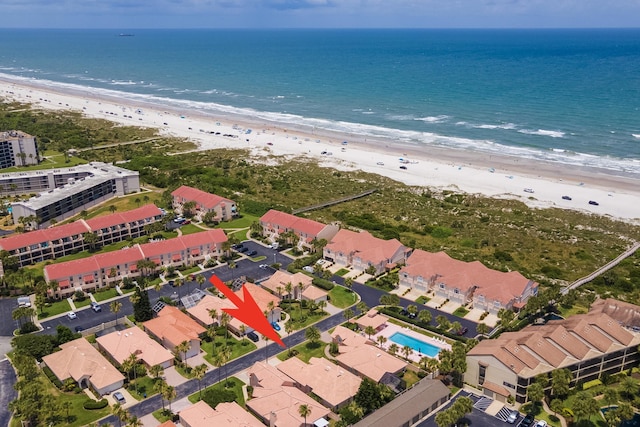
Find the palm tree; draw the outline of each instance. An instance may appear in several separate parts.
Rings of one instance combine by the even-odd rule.
[[[184,362],[185,361],[187,357],[186,355],[190,348],[191,348],[191,344],[189,341],[185,340],[179,344],[175,347],[175,351],[179,354],[182,353],[183,355],[182,361]]]
[[[430,323],[432,318],[432,315],[430,311],[425,309],[426,310],[423,310],[418,313],[418,320],[423,323],[426,324]]]
[[[369,309],[368,305],[363,301],[360,301],[356,306],[357,310],[362,314],[367,312]]]
[[[207,371],[207,365],[203,363],[193,368],[192,372],[194,376],[198,381],[199,391],[199,397],[201,400],[202,396],[201,382],[205,375]]]
[[[115,213],[117,211],[117,207],[115,205],[111,205],[110,204],[109,209],[111,213]]]
[[[299,414],[304,418],[304,426],[308,425],[307,424],[306,419],[307,421],[307,416],[311,414],[311,408],[306,404],[301,404],[298,409]]]
[[[402,347],[402,353],[404,354],[405,358],[408,362],[409,359],[409,355],[413,352],[413,350],[410,346],[406,345]]]
[[[210,309],[208,312],[209,316],[210,316],[214,323],[219,324],[217,309]]]
[[[394,343],[389,346],[388,351],[391,355],[396,355],[399,349],[399,348],[397,344]]]
[[[267,345],[268,345],[269,338],[263,335],[261,335],[263,340],[264,340],[265,344],[265,361],[269,362],[268,361],[268,349]]]
[[[204,284],[206,280],[204,276],[200,274],[196,276],[196,281],[198,284],[199,289],[201,289],[202,285]]]
[[[163,413],[165,409],[164,402],[165,398],[165,394],[164,390],[168,385],[164,379],[161,379],[161,380],[155,383],[153,387],[155,392],[160,394],[161,398],[162,406]]]
[[[157,364],[155,365],[154,365],[149,368],[149,373],[155,378],[153,379],[157,379],[164,374],[164,369],[161,365]]]
[[[286,292],[289,299],[293,299],[292,296],[292,294],[293,286],[291,282],[287,282],[285,285],[285,292]]]
[[[354,279],[350,277],[347,277],[344,281],[344,286],[350,291],[351,291],[354,283]]]
[[[178,291],[178,297],[181,298],[180,293],[180,289],[184,284],[184,279],[180,278],[177,278],[175,281],[175,286],[177,287]]]
[[[299,282],[296,287],[298,291],[299,300],[300,306],[300,316],[302,319],[302,292],[304,289],[304,284],[301,282]]]
[[[371,335],[373,335],[376,333],[376,329],[372,326],[370,325],[366,327],[365,328],[364,332],[367,334],[369,339],[371,339]]]
[[[127,419],[129,415],[127,410],[122,407],[119,403],[115,403],[111,409],[111,413],[118,419],[120,427],[122,426],[122,422],[126,420]]]
[[[285,323],[285,332],[286,332],[289,337],[290,335],[290,333],[294,331],[294,327],[291,321]]]
[[[280,300],[281,298],[282,300],[282,293],[284,289],[282,286],[277,286],[276,289],[277,294]]]
[[[162,394],[163,398],[167,400],[169,403],[169,409],[171,412],[171,401],[177,396],[177,392],[173,386],[167,385],[168,386],[163,388]]]
[[[141,199],[138,197],[134,199],[134,204],[135,202],[138,207],[139,207],[141,202]]]
[[[412,315],[412,316],[417,314],[418,310],[417,306],[413,304],[407,306],[407,312]]]
[[[134,415],[128,418],[127,427],[143,427],[144,424],[143,423],[137,416]]]
[[[242,337],[242,341],[243,341],[247,338],[245,337],[246,331],[246,325],[242,324],[241,324],[239,328]]]
[[[121,303],[118,301],[112,301],[109,306],[110,307],[110,311],[115,314],[115,319],[116,325],[117,327],[118,319],[117,315],[120,310],[122,307],[122,303]]]
[[[232,318],[228,313],[224,312],[221,314],[220,321],[220,326],[224,327],[225,329],[225,340],[228,340],[228,326]]]
[[[382,349],[383,344],[387,342],[387,338],[385,336],[381,335],[380,334],[377,338],[377,341]]]
[[[343,313],[343,317],[348,321],[353,317],[354,313],[352,309],[346,308]]]
[[[479,323],[476,328],[476,332],[481,335],[484,335],[488,333],[490,329],[489,326],[484,323]]]

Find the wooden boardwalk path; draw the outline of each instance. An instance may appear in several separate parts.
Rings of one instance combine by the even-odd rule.
[[[296,215],[300,213],[335,205],[341,203],[353,200],[360,198],[365,197],[377,191],[379,189],[375,188],[358,194],[344,197],[342,198],[314,205],[293,210],[291,214]]]

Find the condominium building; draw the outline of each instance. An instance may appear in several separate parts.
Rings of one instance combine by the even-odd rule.
[[[0,132],[0,169],[16,166],[23,166],[39,164],[39,156],[36,142],[36,138],[21,131],[13,131]]]
[[[282,234],[291,232],[297,236],[299,240],[299,245],[309,246],[312,241],[324,239],[328,241],[332,239],[340,228],[334,224],[326,225],[319,222],[272,209],[263,215],[260,219],[260,224],[262,227],[263,236],[273,241],[277,241]]]
[[[202,220],[207,213],[214,213],[214,221],[229,221],[238,215],[237,206],[235,202],[229,199],[188,186],[183,185],[171,193],[173,198],[173,206],[176,211],[183,213],[183,208],[185,203],[192,202],[195,204],[194,211],[194,215],[197,220]]]
[[[103,163],[91,163],[89,174],[81,179],[70,178],[66,184],[35,196],[26,201],[12,202],[12,215],[14,223],[18,223],[21,217],[38,217],[37,224],[41,226],[47,226],[51,224],[51,220],[59,221],[77,214],[83,210],[115,197],[140,191],[139,178],[139,173]]]
[[[84,237],[85,233],[92,232],[96,234],[98,238],[94,246],[98,247],[128,239],[139,237],[144,234],[144,226],[159,221],[163,215],[162,211],[152,203],[139,208],[120,213],[116,213],[85,220],[79,220],[72,223],[11,236],[0,240],[0,250],[4,250],[16,258],[20,267],[60,257],[89,249]],[[0,274],[3,274],[2,265],[0,261]]]
[[[604,375],[611,375],[636,366],[640,360],[638,349],[640,342],[640,334],[622,326],[610,316],[598,310],[592,310],[588,314],[574,315],[567,319],[549,321],[544,325],[530,325],[520,331],[502,333],[498,338],[482,341],[467,353],[467,370],[464,376],[464,382],[483,390],[485,395],[504,402],[512,395],[517,402],[524,403],[527,399],[527,388],[540,375],[550,375],[555,369],[568,369],[571,373],[571,386],[600,378]]]

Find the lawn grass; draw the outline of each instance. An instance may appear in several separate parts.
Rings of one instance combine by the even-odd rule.
[[[100,302],[106,300],[120,296],[115,288],[111,288],[104,291],[96,292],[93,295],[96,301]]]
[[[406,369],[402,377],[406,384],[406,388],[409,388],[414,384],[421,380],[420,379],[417,374],[417,373],[410,369]]]
[[[312,357],[323,358],[325,355],[324,350],[327,344],[327,343],[322,341],[318,341],[314,343],[308,341],[295,346],[290,350],[295,350],[299,353],[295,357],[299,358],[307,364]],[[289,349],[278,354],[277,357],[278,359],[283,361],[289,358]]]
[[[350,272],[349,271],[349,270],[344,268],[340,268],[339,270],[335,272],[335,275],[341,276],[341,277]]]
[[[130,384],[127,389],[132,396],[138,401],[144,399],[146,393],[146,397],[156,394],[154,390],[154,385],[157,380],[146,375],[147,376],[139,377]]]
[[[41,313],[38,314],[38,319],[41,319],[71,311],[71,307],[66,299],[65,299],[51,303],[46,303],[44,308],[43,308]]]
[[[465,309],[464,307],[460,306],[452,313],[455,316],[463,318],[469,313],[469,310]]]
[[[205,231],[205,230],[201,228],[194,224],[193,225],[192,223],[181,226],[180,229],[183,235],[187,235]]]
[[[259,222],[259,217],[246,213],[241,213],[241,217],[240,217],[228,222],[221,222],[214,228],[231,229],[244,229],[248,228],[255,222]]]
[[[74,306],[75,304],[76,308],[80,308],[82,307],[89,306],[91,302],[91,299],[87,297],[82,301],[74,301]]]
[[[235,402],[242,407],[245,408],[245,401],[242,389],[245,383],[235,377],[228,377],[226,381],[225,381],[223,376],[221,381],[211,386],[202,389],[202,395],[204,395],[206,391],[211,390],[222,390],[223,388],[230,389],[235,393],[236,397]],[[200,393],[196,392],[188,396],[188,400],[192,403],[197,403],[200,399]]]
[[[165,403],[166,406],[164,410],[161,408],[151,413],[160,423],[163,423],[172,419],[172,415],[169,409],[169,406]]]
[[[201,349],[206,352],[204,357],[206,361],[215,366],[213,359],[213,355],[217,350],[226,345],[226,346],[231,348],[231,353],[230,360],[235,359],[258,348],[254,343],[247,339],[239,340],[234,337],[230,332],[229,337],[225,339],[225,336],[216,336],[213,341],[204,340],[201,344]]]
[[[301,313],[300,308],[300,302],[289,304],[285,311],[289,314],[291,319],[290,321],[295,330],[301,329],[314,323],[320,320],[324,317],[328,315],[328,313],[324,311],[316,310],[312,312],[307,308],[303,308]]]
[[[430,301],[430,298],[429,298],[425,296],[421,296],[417,298],[415,302],[419,304],[425,304]]]
[[[340,308],[346,308],[356,303],[356,294],[344,287],[340,286],[334,286],[334,288],[329,292],[330,302],[333,306]]]
[[[233,236],[239,240],[239,241],[243,241],[247,240],[247,233],[248,229],[243,229],[231,233],[227,233],[227,235],[230,239],[231,236]]]
[[[195,266],[180,272],[184,275],[182,276],[187,276],[191,274],[198,273],[202,271],[199,266]]]
[[[50,169],[63,168],[68,168],[82,164],[86,164],[87,161],[74,156],[69,156],[69,162],[66,164],[63,153],[52,150],[47,150],[40,156],[46,159],[37,165],[21,166],[15,166],[2,169],[2,172],[19,172]]]

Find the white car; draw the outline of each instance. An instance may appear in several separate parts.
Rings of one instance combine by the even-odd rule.
[[[534,427],[547,427],[547,422],[544,420],[539,420],[535,425]]]
[[[534,190],[530,188],[526,188],[522,191],[529,193],[534,193]]]
[[[322,265],[326,262],[325,261],[324,259],[319,259],[316,263],[316,264],[321,265]]]
[[[310,273],[313,273],[314,271],[313,267],[309,266],[305,266],[304,268],[303,266],[303,270]]]
[[[509,415],[506,421],[510,424],[514,424],[516,420],[517,420],[519,415],[518,411],[513,410]]]
[[[68,314],[67,312],[67,317],[72,320],[77,318],[77,316],[75,312],[69,312]]]

